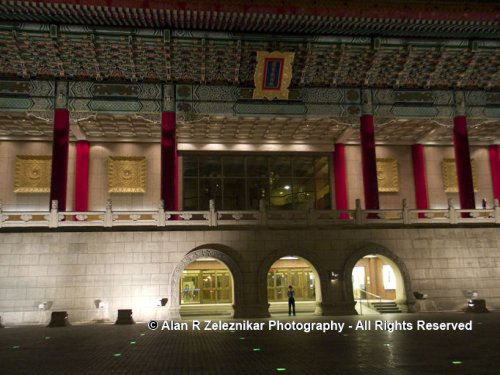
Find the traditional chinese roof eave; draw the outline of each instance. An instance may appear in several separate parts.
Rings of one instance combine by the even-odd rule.
[[[250,5],[244,1],[228,0],[188,2],[97,0],[76,0],[20,1],[0,0],[0,21],[37,22],[61,24],[76,24],[92,26],[130,27],[234,32],[285,33],[289,34],[344,35],[360,35],[440,37],[481,38],[497,38],[500,21],[500,10],[495,3],[458,2],[450,1],[443,2],[417,1],[410,2],[396,1],[352,1],[348,2],[332,1],[316,1],[317,5],[312,5],[306,2],[288,0],[284,7],[281,2],[256,0]]]

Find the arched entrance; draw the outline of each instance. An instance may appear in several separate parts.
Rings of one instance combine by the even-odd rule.
[[[366,247],[357,251],[351,255],[346,263],[345,270],[345,289],[347,298],[352,298],[356,302],[356,309],[359,314],[376,313],[388,313],[393,312],[408,311],[408,306],[412,304],[410,280],[408,272],[404,264],[400,259],[387,249],[375,245]]]
[[[259,271],[259,295],[261,300],[269,304],[269,314],[288,314],[288,288],[291,284],[295,290],[296,310],[297,314],[306,313],[310,313],[321,314],[322,295],[328,286],[322,284],[326,278],[313,264],[310,260],[295,252],[287,253],[285,249],[274,253],[266,258]],[[266,288],[260,288],[261,285]]]
[[[188,264],[182,272],[180,283],[180,293],[181,316],[200,315],[230,315],[232,309],[233,297],[232,293],[233,285],[233,278],[229,270],[226,265],[214,258],[208,257],[202,257]]]
[[[188,253],[177,266],[172,275],[171,288],[170,318],[178,318],[182,316],[209,315],[232,315],[235,305],[241,299],[239,286],[241,285],[242,275],[236,263],[226,254],[218,250],[210,249],[199,249]]]

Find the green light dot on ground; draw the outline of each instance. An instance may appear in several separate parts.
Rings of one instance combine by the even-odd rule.
[[[137,343],[135,341],[131,341],[130,344],[133,345]]]
[[[456,365],[461,364],[462,364],[462,362],[457,360],[453,361],[452,360],[452,364]]]
[[[122,355],[119,353],[115,353],[114,355],[115,357],[119,357]]]
[[[238,339],[243,340],[245,339],[245,337],[241,337]]]
[[[286,371],[286,368],[276,368],[276,370],[282,372],[282,371]]]
[[[48,336],[43,337],[46,339],[44,340],[47,340],[52,339],[50,338],[52,337]]]
[[[389,344],[384,344],[384,346],[389,347],[391,345]]]
[[[143,336],[146,334],[144,333],[142,333],[139,335]]]
[[[20,346],[14,346],[11,348],[16,349],[20,348]]]
[[[254,353],[255,352],[260,351],[262,350],[259,348],[253,348]]]

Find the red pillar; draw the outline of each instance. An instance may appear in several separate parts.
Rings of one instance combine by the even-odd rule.
[[[498,199],[500,201],[500,145],[489,145],[489,156],[491,175],[492,178],[493,194],[494,199]]]
[[[454,118],[453,137],[455,156],[455,160],[458,183],[458,188],[460,204],[461,209],[475,209],[475,200],[473,186],[472,170],[471,166],[469,146],[467,132],[466,116],[457,116]]]
[[[415,191],[416,203],[416,209],[429,209],[427,189],[425,169],[424,149],[422,144],[413,144],[412,147],[412,157],[413,171]],[[425,214],[421,213],[419,215],[420,218],[425,218]]]
[[[334,179],[335,195],[335,206],[337,210],[348,210],[347,189],[346,176],[345,155],[344,144],[338,142],[335,146],[335,150],[333,154]],[[340,219],[347,219],[348,217],[346,213],[340,215]]]
[[[69,111],[66,109],[56,109],[54,113],[53,149],[52,154],[51,186],[50,193],[50,203],[54,200],[58,200],[58,211],[66,211],[66,196],[67,180],[68,160],[69,138]]]
[[[165,206],[165,210],[178,210],[178,171],[177,167],[178,161],[175,133],[176,127],[176,116],[175,112],[168,111],[170,112],[163,112],[161,119],[161,198],[164,202]]]
[[[377,178],[375,146],[374,123],[373,115],[366,114],[361,116],[360,133],[361,142],[362,160],[363,179],[364,187],[365,208],[375,210],[379,209],[378,182]]]
[[[75,174],[74,203],[74,211],[88,211],[88,196],[89,174],[89,142],[85,140],[80,140],[76,142],[76,151]]]

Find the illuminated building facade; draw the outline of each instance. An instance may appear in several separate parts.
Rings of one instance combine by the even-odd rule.
[[[0,1],[0,6],[0,200],[0,314],[7,323],[41,322],[50,310],[66,310],[73,321],[90,321],[104,315],[113,320],[119,308],[132,308],[138,319],[180,316],[184,305],[227,304],[235,317],[265,317],[282,301],[288,284],[293,284],[305,310],[325,315],[354,314],[358,298],[394,300],[400,309],[459,310],[464,304],[469,291],[477,291],[490,308],[499,308],[500,254],[500,208],[500,68],[499,9],[493,2],[317,2],[309,6],[297,1],[218,1],[212,4],[157,1]],[[379,257],[380,265],[361,270],[365,256]],[[414,300],[414,291],[428,294],[430,303]],[[157,306],[162,297],[170,301],[164,306]]]

